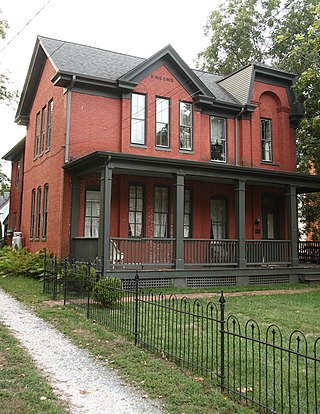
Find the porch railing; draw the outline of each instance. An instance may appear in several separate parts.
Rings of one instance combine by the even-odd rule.
[[[320,241],[299,241],[298,256],[300,261],[320,264]]]
[[[114,267],[120,267],[124,265],[133,267],[154,266],[159,266],[159,265],[172,267],[174,265],[175,253],[175,239],[163,238],[120,238],[114,237],[112,241],[114,247],[111,246],[110,251],[110,256],[111,262]]]
[[[206,266],[223,265],[236,266],[238,262],[238,241],[227,239],[223,240],[201,239],[184,239],[184,259],[185,265],[199,265]]]
[[[248,265],[278,264],[287,265],[291,263],[290,258],[291,260],[290,250],[291,244],[291,240],[247,240],[245,244],[246,246],[246,261]]]

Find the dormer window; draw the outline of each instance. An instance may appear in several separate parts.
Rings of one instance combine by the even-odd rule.
[[[132,94],[131,103],[131,144],[145,145],[145,126],[146,114],[146,99],[145,95],[137,94]]]
[[[180,136],[179,147],[180,150],[185,150],[189,151],[193,149],[193,116],[192,103],[180,102],[180,127],[179,132]]]
[[[267,119],[261,118],[260,121],[260,129],[261,147],[262,161],[265,162],[272,162],[272,124],[271,119]]]

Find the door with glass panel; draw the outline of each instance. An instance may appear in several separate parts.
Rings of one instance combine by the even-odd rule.
[[[212,198],[210,201],[211,230],[211,240],[208,251],[208,261],[216,263],[226,263],[227,257],[226,245],[222,240],[227,238],[227,200],[224,198]]]

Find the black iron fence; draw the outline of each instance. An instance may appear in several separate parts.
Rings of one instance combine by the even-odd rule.
[[[123,281],[115,278],[100,279],[98,270],[88,264],[51,261],[47,260],[44,285],[47,292],[51,291],[54,297],[63,295],[64,303],[73,303],[79,309],[86,313],[87,317],[131,336],[135,343],[198,374],[209,378],[232,398],[240,401],[264,413],[299,414],[318,414],[320,410],[320,338],[308,337],[299,331],[294,331],[286,337],[276,324],[263,328],[254,320],[242,322],[234,315],[226,315],[226,299],[222,292],[219,301],[205,303],[199,300],[191,301],[185,297],[181,298],[174,295],[157,294],[140,289],[138,271],[135,279]]]

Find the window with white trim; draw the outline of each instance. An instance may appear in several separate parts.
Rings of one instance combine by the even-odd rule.
[[[131,144],[137,144],[144,145],[145,143],[146,109],[146,96],[141,94],[132,94],[131,99]]]
[[[128,214],[129,214],[128,220],[129,228],[129,236],[134,237],[143,237],[144,209],[144,187],[141,185],[129,185],[129,210]]]
[[[44,107],[42,108],[41,117],[41,130],[40,141],[40,145],[39,154],[43,154],[44,150],[45,143],[46,127],[46,107]]]
[[[154,200],[154,237],[163,237],[165,238],[169,236],[169,189],[166,187],[155,187]]]
[[[168,148],[170,144],[169,143],[169,111],[170,103],[169,99],[164,98],[156,97],[156,141],[155,143],[156,147],[163,147]]]
[[[86,190],[85,213],[85,223],[84,236],[86,237],[99,238],[99,230],[100,208],[100,191]]]
[[[191,103],[184,102],[180,102],[179,131],[179,150],[193,150],[193,112]]]
[[[47,127],[46,146],[46,151],[48,151],[50,149],[51,145],[52,125],[53,105],[53,100],[50,100],[48,104],[47,123]]]
[[[34,158],[36,158],[38,156],[39,152],[39,148],[40,130],[40,112],[38,112],[36,116],[35,134],[34,149]]]
[[[211,137],[210,136],[211,150],[211,160],[214,161],[226,162],[227,143],[226,124],[226,118],[212,117],[210,119],[211,129],[210,133]]]
[[[261,151],[262,161],[268,162],[272,162],[273,157],[272,152],[272,123],[271,119],[260,118],[260,129],[261,147]]]

